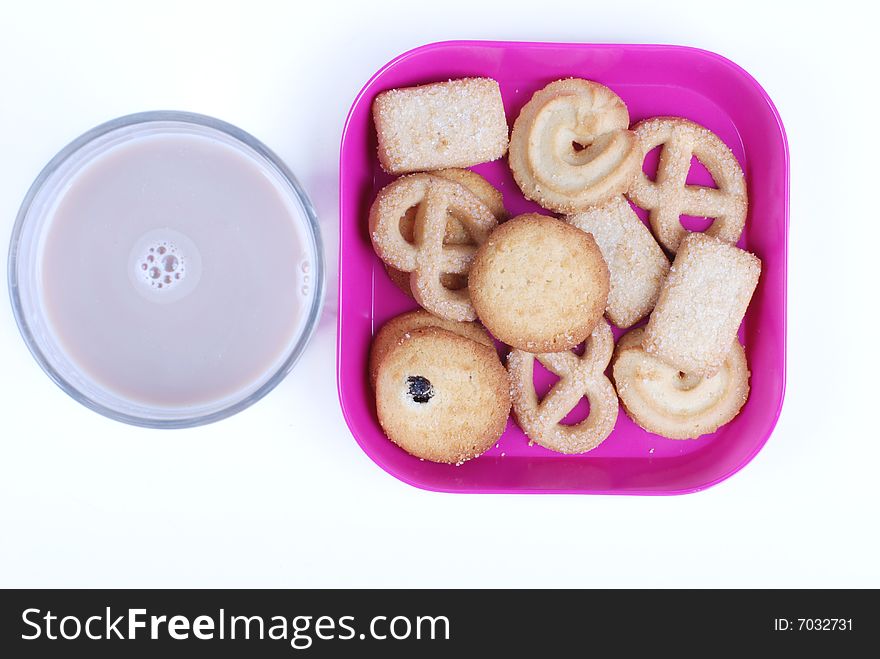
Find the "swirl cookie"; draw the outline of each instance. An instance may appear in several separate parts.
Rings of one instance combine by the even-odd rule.
[[[460,184],[433,175],[421,173],[400,178],[380,190],[369,212],[369,228],[374,250],[386,265],[410,274],[410,288],[417,302],[427,310],[448,320],[465,321],[475,320],[476,316],[466,288],[455,290],[445,287],[440,278],[445,274],[467,276],[477,245],[482,243],[499,222],[491,210],[474,194]],[[474,244],[460,245],[444,245],[448,221],[451,213],[464,227]],[[412,228],[414,240],[408,241],[401,227],[401,220],[410,208],[417,208]]]
[[[714,375],[724,362],[731,345],[736,341],[737,333],[760,276],[761,262],[756,256],[720,240],[701,233],[689,233],[682,242],[645,329],[643,343],[646,351],[687,374],[702,377]]]
[[[412,455],[435,462],[458,464],[480,455],[497,441],[505,430],[510,408],[510,398],[507,374],[494,348],[436,327],[427,327],[406,332],[379,363],[376,382],[376,399],[379,422],[389,439]]]
[[[469,288],[472,302],[481,321],[492,334],[512,347],[534,353],[559,352],[573,348],[585,340],[600,321],[607,304],[609,285],[608,268],[592,236],[560,220],[538,214],[525,214],[509,220],[496,229],[477,251],[469,274]]]
[[[743,347],[734,340],[718,372],[713,377],[703,378],[687,374],[651,355],[642,348],[643,328],[638,328],[629,332],[619,340],[614,356],[612,372],[619,397],[627,413],[634,422],[647,431],[672,439],[691,439],[713,432],[734,418],[746,402],[749,392],[749,372]]]
[[[633,129],[639,140],[642,160],[654,147],[661,146],[661,150],[655,180],[651,181],[640,168],[628,194],[637,205],[649,211],[649,219],[654,233],[662,245],[672,253],[676,252],[681,241],[688,232],[680,223],[680,215],[715,218],[705,233],[730,243],[736,243],[742,234],[748,207],[745,179],[739,164],[729,148],[713,133],[697,123],[678,117],[657,117],[637,123]],[[693,155],[704,165],[717,185],[718,189],[686,184]]]
[[[484,203],[500,222],[507,218],[501,193],[480,175],[468,169],[446,169],[433,172],[430,174],[459,184],[466,188]],[[463,225],[453,213],[449,213],[443,241],[444,245],[464,245],[473,244],[471,237]],[[400,232],[407,242],[413,243],[415,239],[414,230],[416,214],[416,208],[409,208],[400,220]],[[398,288],[412,298],[413,296],[409,283],[409,274],[386,265],[386,270],[390,278]],[[461,290],[467,286],[467,277],[459,274],[445,273],[441,277],[441,283],[446,289]]]
[[[670,265],[662,249],[622,195],[618,195],[608,202],[578,214],[567,216],[566,221],[582,230],[592,234],[608,266],[610,277],[610,287],[606,315],[617,327],[628,328],[649,314],[653,308]]]
[[[372,111],[378,139],[378,158],[384,170],[393,174],[458,167],[465,167],[498,159],[504,155],[508,146],[508,128],[499,86],[492,78],[466,78],[408,88],[392,89],[378,94],[373,102]]]
[[[508,355],[507,366],[510,377],[513,412],[518,424],[532,441],[553,451],[569,454],[582,453],[595,448],[607,438],[615,426],[618,414],[618,399],[611,382],[604,374],[615,346],[610,326],[602,319],[586,342],[584,354],[579,356],[569,351],[537,355],[516,349]],[[534,385],[534,363],[536,359],[560,379],[539,402]],[[589,417],[573,426],[560,423],[584,396],[590,401]]]
[[[509,164],[516,182],[526,197],[535,201],[545,208],[564,213],[574,213],[604,202],[616,195],[626,192],[638,172],[641,161],[641,151],[635,134],[629,130],[629,115],[625,103],[612,91],[599,83],[572,78],[553,82],[535,93],[517,117],[511,134]]]
[[[385,323],[373,339],[370,352],[369,367],[371,385],[375,388],[379,365],[388,353],[401,339],[405,334],[414,330],[427,327],[436,327],[464,337],[486,346],[494,347],[494,343],[491,337],[480,324],[473,322],[459,322],[442,319],[424,310],[417,310],[399,315]]]

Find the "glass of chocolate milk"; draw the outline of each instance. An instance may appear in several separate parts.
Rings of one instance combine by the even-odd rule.
[[[324,295],[323,255],[315,212],[300,184],[276,155],[249,134],[213,118],[180,112],[148,112],[115,119],[88,132],[61,151],[43,170],[27,194],[15,224],[9,258],[10,291],[16,320],[30,351],[49,376],[74,399],[113,419],[149,427],[187,427],[216,421],[246,408],[274,388],[293,367],[316,327]]]

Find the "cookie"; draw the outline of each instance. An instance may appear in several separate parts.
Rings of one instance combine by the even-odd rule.
[[[413,456],[435,462],[458,464],[478,456],[497,442],[506,427],[510,406],[510,398],[507,374],[494,348],[437,327],[427,327],[407,332],[379,363],[376,384],[376,399],[379,422],[388,438]]]
[[[513,413],[518,424],[532,441],[553,451],[568,454],[582,453],[591,450],[603,442],[612,432],[618,416],[618,399],[613,386],[604,373],[614,349],[613,335],[607,322],[602,319],[586,342],[584,353],[580,356],[570,351],[537,355],[515,349],[508,355],[507,368],[510,376]],[[535,359],[560,378],[539,402],[533,380]],[[588,417],[573,426],[560,423],[584,396],[589,400],[590,408]]]
[[[433,172],[431,174],[460,184],[471,192],[484,203],[500,222],[507,218],[501,193],[477,173],[466,169],[447,169]],[[460,221],[451,212],[448,217],[443,243],[447,245],[473,244],[471,237]],[[414,242],[414,228],[417,208],[409,208],[400,221],[400,232],[409,243]],[[388,275],[398,288],[409,296],[413,297],[409,284],[409,274],[385,265]],[[441,275],[441,283],[446,289],[461,290],[467,286],[467,278],[463,275],[447,273]]]
[[[404,272],[390,266],[383,264],[390,280],[394,283],[397,288],[411,298],[415,299],[410,284],[410,273]],[[454,291],[461,291],[467,288],[468,282],[467,275],[463,274],[444,273],[440,275],[440,283],[445,288]]]
[[[375,388],[379,365],[387,354],[407,332],[426,327],[436,327],[470,339],[485,346],[494,347],[494,343],[491,337],[480,324],[473,322],[463,322],[449,321],[435,316],[424,310],[416,310],[399,315],[386,322],[376,334],[372,341],[369,361],[370,384]]]
[[[670,267],[668,260],[662,249],[622,195],[618,195],[604,204],[567,217],[566,221],[580,229],[592,234],[608,266],[610,277],[610,287],[606,315],[616,327],[628,328],[649,314],[657,300],[661,285]]]
[[[369,215],[369,230],[375,252],[386,265],[410,274],[410,288],[416,300],[422,307],[443,318],[459,321],[474,320],[476,316],[466,288],[455,290],[445,287],[441,281],[443,274],[467,275],[478,243],[482,243],[499,222],[491,210],[474,194],[462,185],[430,174],[420,173],[399,178],[381,190],[372,204]],[[463,225],[474,244],[460,245],[443,244],[450,213]],[[413,241],[408,241],[401,227],[401,220],[410,208],[417,208],[413,226]]]
[[[744,349],[738,341],[734,341],[717,373],[711,377],[704,378],[687,374],[651,355],[642,348],[643,328],[638,328],[621,337],[615,350],[612,372],[617,391],[626,412],[634,422],[647,431],[672,439],[691,439],[713,432],[736,417],[749,397],[749,373]]]
[[[388,90],[377,95],[371,108],[378,139],[378,158],[384,170],[393,174],[442,169],[452,167],[466,167],[498,159],[508,150],[508,129],[500,89],[497,82],[490,78],[466,78],[413,87]]]
[[[760,276],[761,262],[756,256],[720,240],[701,233],[690,233],[684,239],[663,285],[656,305],[645,328],[643,344],[646,351],[689,375],[703,377],[714,375],[721,366],[737,336],[737,332]]]
[[[509,164],[515,180],[525,196],[548,209],[564,213],[574,213],[605,202],[615,195],[626,192],[639,170],[641,162],[641,151],[635,134],[629,130],[629,115],[625,103],[610,89],[598,83],[581,79],[571,78],[553,82],[534,94],[515,120],[510,141]]]
[[[704,233],[730,243],[736,243],[742,234],[748,207],[745,179],[741,168],[735,157],[725,143],[708,129],[692,121],[676,117],[657,117],[639,122],[633,129],[639,140],[642,160],[654,147],[661,146],[655,181],[651,181],[640,168],[628,194],[637,205],[649,211],[649,219],[653,232],[661,244],[672,253],[676,252],[681,241],[688,232],[679,221],[681,215],[715,218]],[[686,184],[693,155],[703,164],[712,176],[717,188]]]
[[[515,348],[535,353],[558,352],[574,348],[588,337],[601,319],[607,304],[609,285],[608,268],[592,236],[560,220],[538,214],[525,214],[512,219],[499,226],[477,250],[469,275],[470,296],[479,318],[495,337]]]

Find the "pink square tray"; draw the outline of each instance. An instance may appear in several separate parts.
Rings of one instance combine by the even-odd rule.
[[[345,420],[362,449],[383,469],[411,485],[435,491],[483,493],[552,493],[681,494],[700,490],[726,479],[747,464],[763,446],[775,426],[782,405],[785,385],[789,152],[783,126],[773,103],[756,81],[740,67],[715,53],[679,46],[454,41],[430,44],[402,54],[379,70],[365,85],[353,103],[344,128],[340,156],[339,304],[337,370],[339,396]],[[603,444],[587,454],[566,456],[532,445],[512,420],[498,445],[476,459],[459,466],[439,465],[413,458],[386,439],[378,423],[372,394],[367,378],[367,356],[372,335],[387,319],[417,306],[392,284],[372,249],[365,220],[376,191],[392,179],[380,170],[370,109],[373,98],[381,90],[469,76],[489,76],[499,81],[510,125],[532,93],[555,79],[574,76],[598,81],[612,88],[627,103],[633,121],[657,115],[685,116],[710,128],[728,144],[746,171],[750,204],[746,228],[739,245],[757,254],[763,261],[763,273],[740,332],[752,374],[750,398],[738,417],[712,435],[689,441],[668,440],[640,429],[620,410],[615,430]],[[473,168],[502,191],[507,208],[513,215],[539,209],[521,196],[504,159]],[[707,172],[695,162],[688,182],[712,184]],[[536,373],[536,386],[546,388],[550,385],[546,374]],[[700,220],[684,219],[686,226],[701,229]]]

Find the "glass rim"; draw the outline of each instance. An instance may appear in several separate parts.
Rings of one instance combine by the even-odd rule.
[[[278,155],[252,135],[229,123],[206,115],[182,111],[159,110],[135,113],[112,119],[85,132],[61,149],[41,170],[27,191],[16,217],[9,246],[7,271],[8,287],[14,317],[20,333],[31,354],[46,374],[68,395],[82,405],[108,418],[135,426],[150,428],[187,428],[209,424],[229,417],[249,407],[267,395],[290,373],[315,333],[324,303],[326,281],[324,250],[316,211],[309,197],[295,176]],[[18,268],[21,239],[33,202],[52,175],[69,159],[86,146],[107,134],[126,127],[161,122],[188,124],[219,131],[239,142],[265,160],[267,165],[274,168],[302,209],[305,229],[314,246],[314,293],[298,337],[288,349],[283,361],[259,387],[247,395],[211,412],[176,418],[155,418],[119,411],[87,396],[64,377],[39,346],[25,316],[20,290]]]

